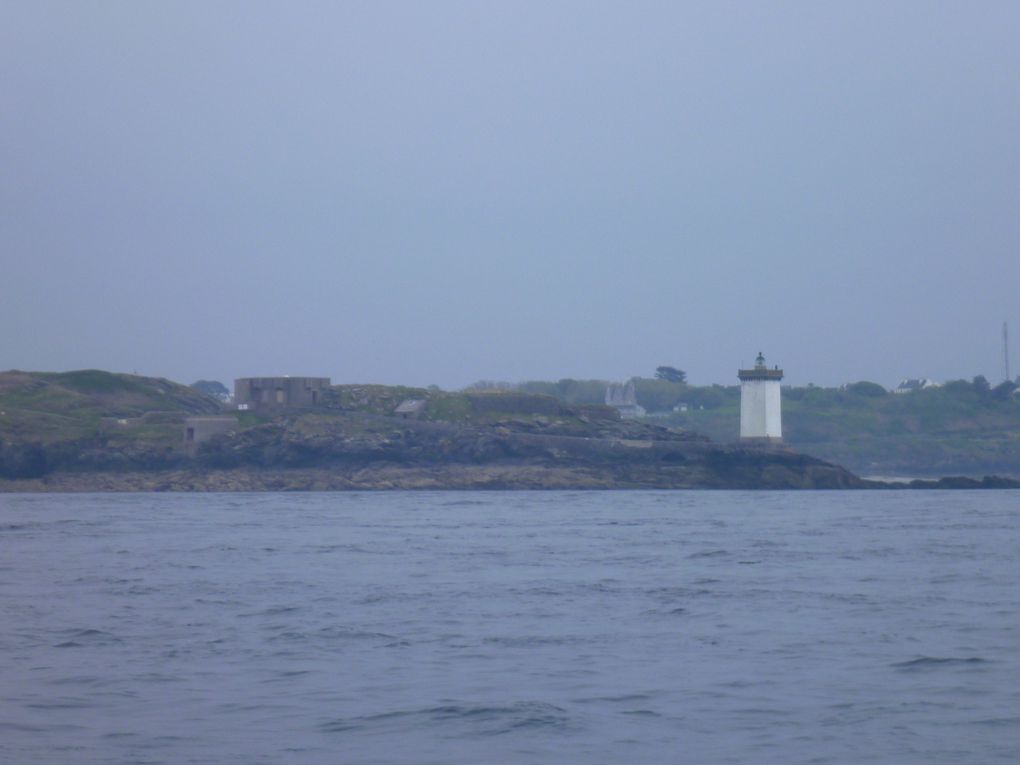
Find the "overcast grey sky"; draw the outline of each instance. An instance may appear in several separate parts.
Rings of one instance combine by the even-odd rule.
[[[331,375],[335,381],[462,385],[476,381],[650,375],[660,363],[683,367],[693,383],[736,383],[735,370],[762,349],[797,384],[873,380],[889,385],[906,376],[1001,378],[1001,323],[1011,319],[1020,334],[1020,2],[401,2],[5,2],[0,13],[0,368],[59,370],[91,367],[192,380],[255,375]]]

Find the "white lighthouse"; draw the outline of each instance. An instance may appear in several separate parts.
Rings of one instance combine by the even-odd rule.
[[[780,442],[782,437],[780,382],[784,372],[777,367],[768,370],[763,354],[758,354],[754,369],[738,369],[738,376],[741,381],[741,402],[740,439],[767,442]]]

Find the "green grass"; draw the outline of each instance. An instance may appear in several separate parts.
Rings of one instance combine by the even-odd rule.
[[[104,432],[108,444],[123,446],[140,443],[151,444],[163,444],[174,447],[183,447],[183,427],[178,424],[141,424],[112,428]]]
[[[260,425],[270,421],[269,418],[259,415],[254,412],[246,411],[240,411],[235,414],[240,428],[244,429]]]
[[[83,393],[101,393],[130,392],[141,393],[147,395],[149,391],[146,386],[138,382],[139,378],[97,370],[80,370],[63,373],[41,373],[40,378]]]
[[[97,370],[82,370],[68,373],[35,373],[7,372],[0,375],[0,439],[12,441],[31,441],[51,443],[63,440],[74,440],[95,435],[103,417],[132,418],[150,411],[171,411],[189,414],[217,414],[221,411],[218,403],[186,387],[166,380],[108,373]],[[149,439],[151,435],[143,431],[138,438]],[[154,432],[150,438],[159,438]]]
[[[890,394],[874,383],[859,382],[842,389],[816,387],[783,388],[783,427],[785,441],[795,449],[860,471],[915,470],[976,472],[986,469],[1020,475],[1020,398],[999,395],[979,383],[960,380],[941,387],[905,394]],[[636,378],[637,401],[649,411],[649,422],[701,433],[720,443],[739,439],[739,386],[693,386]],[[599,400],[600,382],[565,380],[555,383],[530,382],[523,389],[557,395],[567,404],[585,400]],[[687,413],[672,412],[673,405],[682,402],[689,406]]]
[[[466,422],[471,420],[474,413],[473,408],[467,396],[451,393],[443,393],[432,396],[428,401],[424,415],[425,419],[430,421],[459,422]]]

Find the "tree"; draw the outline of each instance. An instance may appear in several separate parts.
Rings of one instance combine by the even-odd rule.
[[[956,380],[951,380],[944,383],[942,390],[951,395],[958,398],[965,397],[973,391],[973,386],[965,380],[960,379]]]
[[[222,401],[229,399],[230,394],[228,389],[221,383],[217,381],[199,380],[192,384],[191,388],[211,397],[216,398]]]
[[[847,391],[860,396],[869,397],[879,397],[884,396],[888,393],[884,387],[876,383],[868,381],[860,381],[846,386]]]
[[[1017,385],[1011,381],[1006,380],[991,389],[991,396],[994,400],[1003,401],[1009,400],[1017,388]]]
[[[657,366],[655,374],[655,379],[664,380],[669,382],[682,384],[686,384],[686,373],[682,370],[669,366]]]

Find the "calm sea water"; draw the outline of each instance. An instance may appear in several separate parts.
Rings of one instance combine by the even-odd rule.
[[[0,495],[0,761],[14,763],[948,763],[1019,762],[1020,753],[1020,492],[910,492],[758,493],[729,492],[441,493],[173,495]]]

